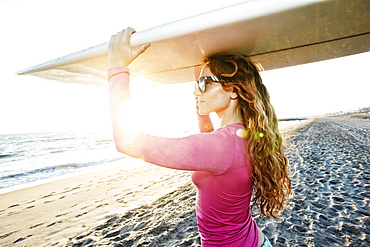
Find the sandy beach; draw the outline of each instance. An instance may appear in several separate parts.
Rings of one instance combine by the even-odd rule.
[[[0,246],[201,246],[197,230],[194,207],[196,190],[190,179],[189,172],[171,170],[151,165],[131,170],[113,169],[62,180],[0,195]],[[316,119],[285,130],[287,149],[293,176],[293,188],[295,193],[281,219],[256,219],[260,227],[275,246],[370,246],[370,120],[365,118],[348,118],[333,117]]]
[[[65,246],[70,238],[120,215],[131,209],[150,203],[183,185],[191,180],[188,172],[167,169],[151,165],[152,166],[128,170],[117,168],[79,176],[36,186],[0,195],[0,246]]]

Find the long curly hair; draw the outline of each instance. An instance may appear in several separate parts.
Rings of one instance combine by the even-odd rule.
[[[289,177],[288,166],[288,160],[284,154],[282,138],[278,129],[278,121],[273,107],[270,102],[270,97],[268,92],[262,81],[260,74],[261,67],[251,61],[249,57],[241,54],[216,54],[205,58],[204,62],[210,69],[214,75],[223,79],[222,86],[226,89],[231,87],[238,95],[238,111],[245,129],[244,137],[247,139],[246,150],[249,154],[252,160],[254,169],[254,195],[252,200],[253,206],[257,206],[261,217],[271,217],[278,218],[285,206],[285,204],[291,194],[291,181]]]

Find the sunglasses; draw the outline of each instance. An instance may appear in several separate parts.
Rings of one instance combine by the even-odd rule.
[[[198,88],[201,93],[202,93],[206,91],[206,85],[213,82],[226,82],[222,78],[214,76],[201,76],[197,82],[196,80],[196,84],[195,86],[197,90]]]

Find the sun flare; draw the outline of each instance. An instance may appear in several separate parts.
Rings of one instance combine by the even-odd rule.
[[[130,83],[130,91],[131,97],[129,105],[130,108],[128,113],[131,118],[127,120],[131,129],[139,132],[165,136],[171,135],[180,130],[193,127],[196,122],[195,97],[193,95],[193,82],[176,84],[159,84],[144,80],[135,80]]]

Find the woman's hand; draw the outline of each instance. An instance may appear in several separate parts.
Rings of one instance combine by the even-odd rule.
[[[135,30],[130,27],[112,36],[108,48],[108,59],[110,68],[121,67],[128,67],[128,65],[148,48],[151,44],[146,44],[141,46],[135,50],[131,48],[130,43],[130,39],[132,34],[136,32]]]
[[[199,129],[201,133],[209,133],[214,131],[213,125],[209,115],[200,115],[199,112],[198,99],[196,96],[196,111],[198,118],[198,123]]]

